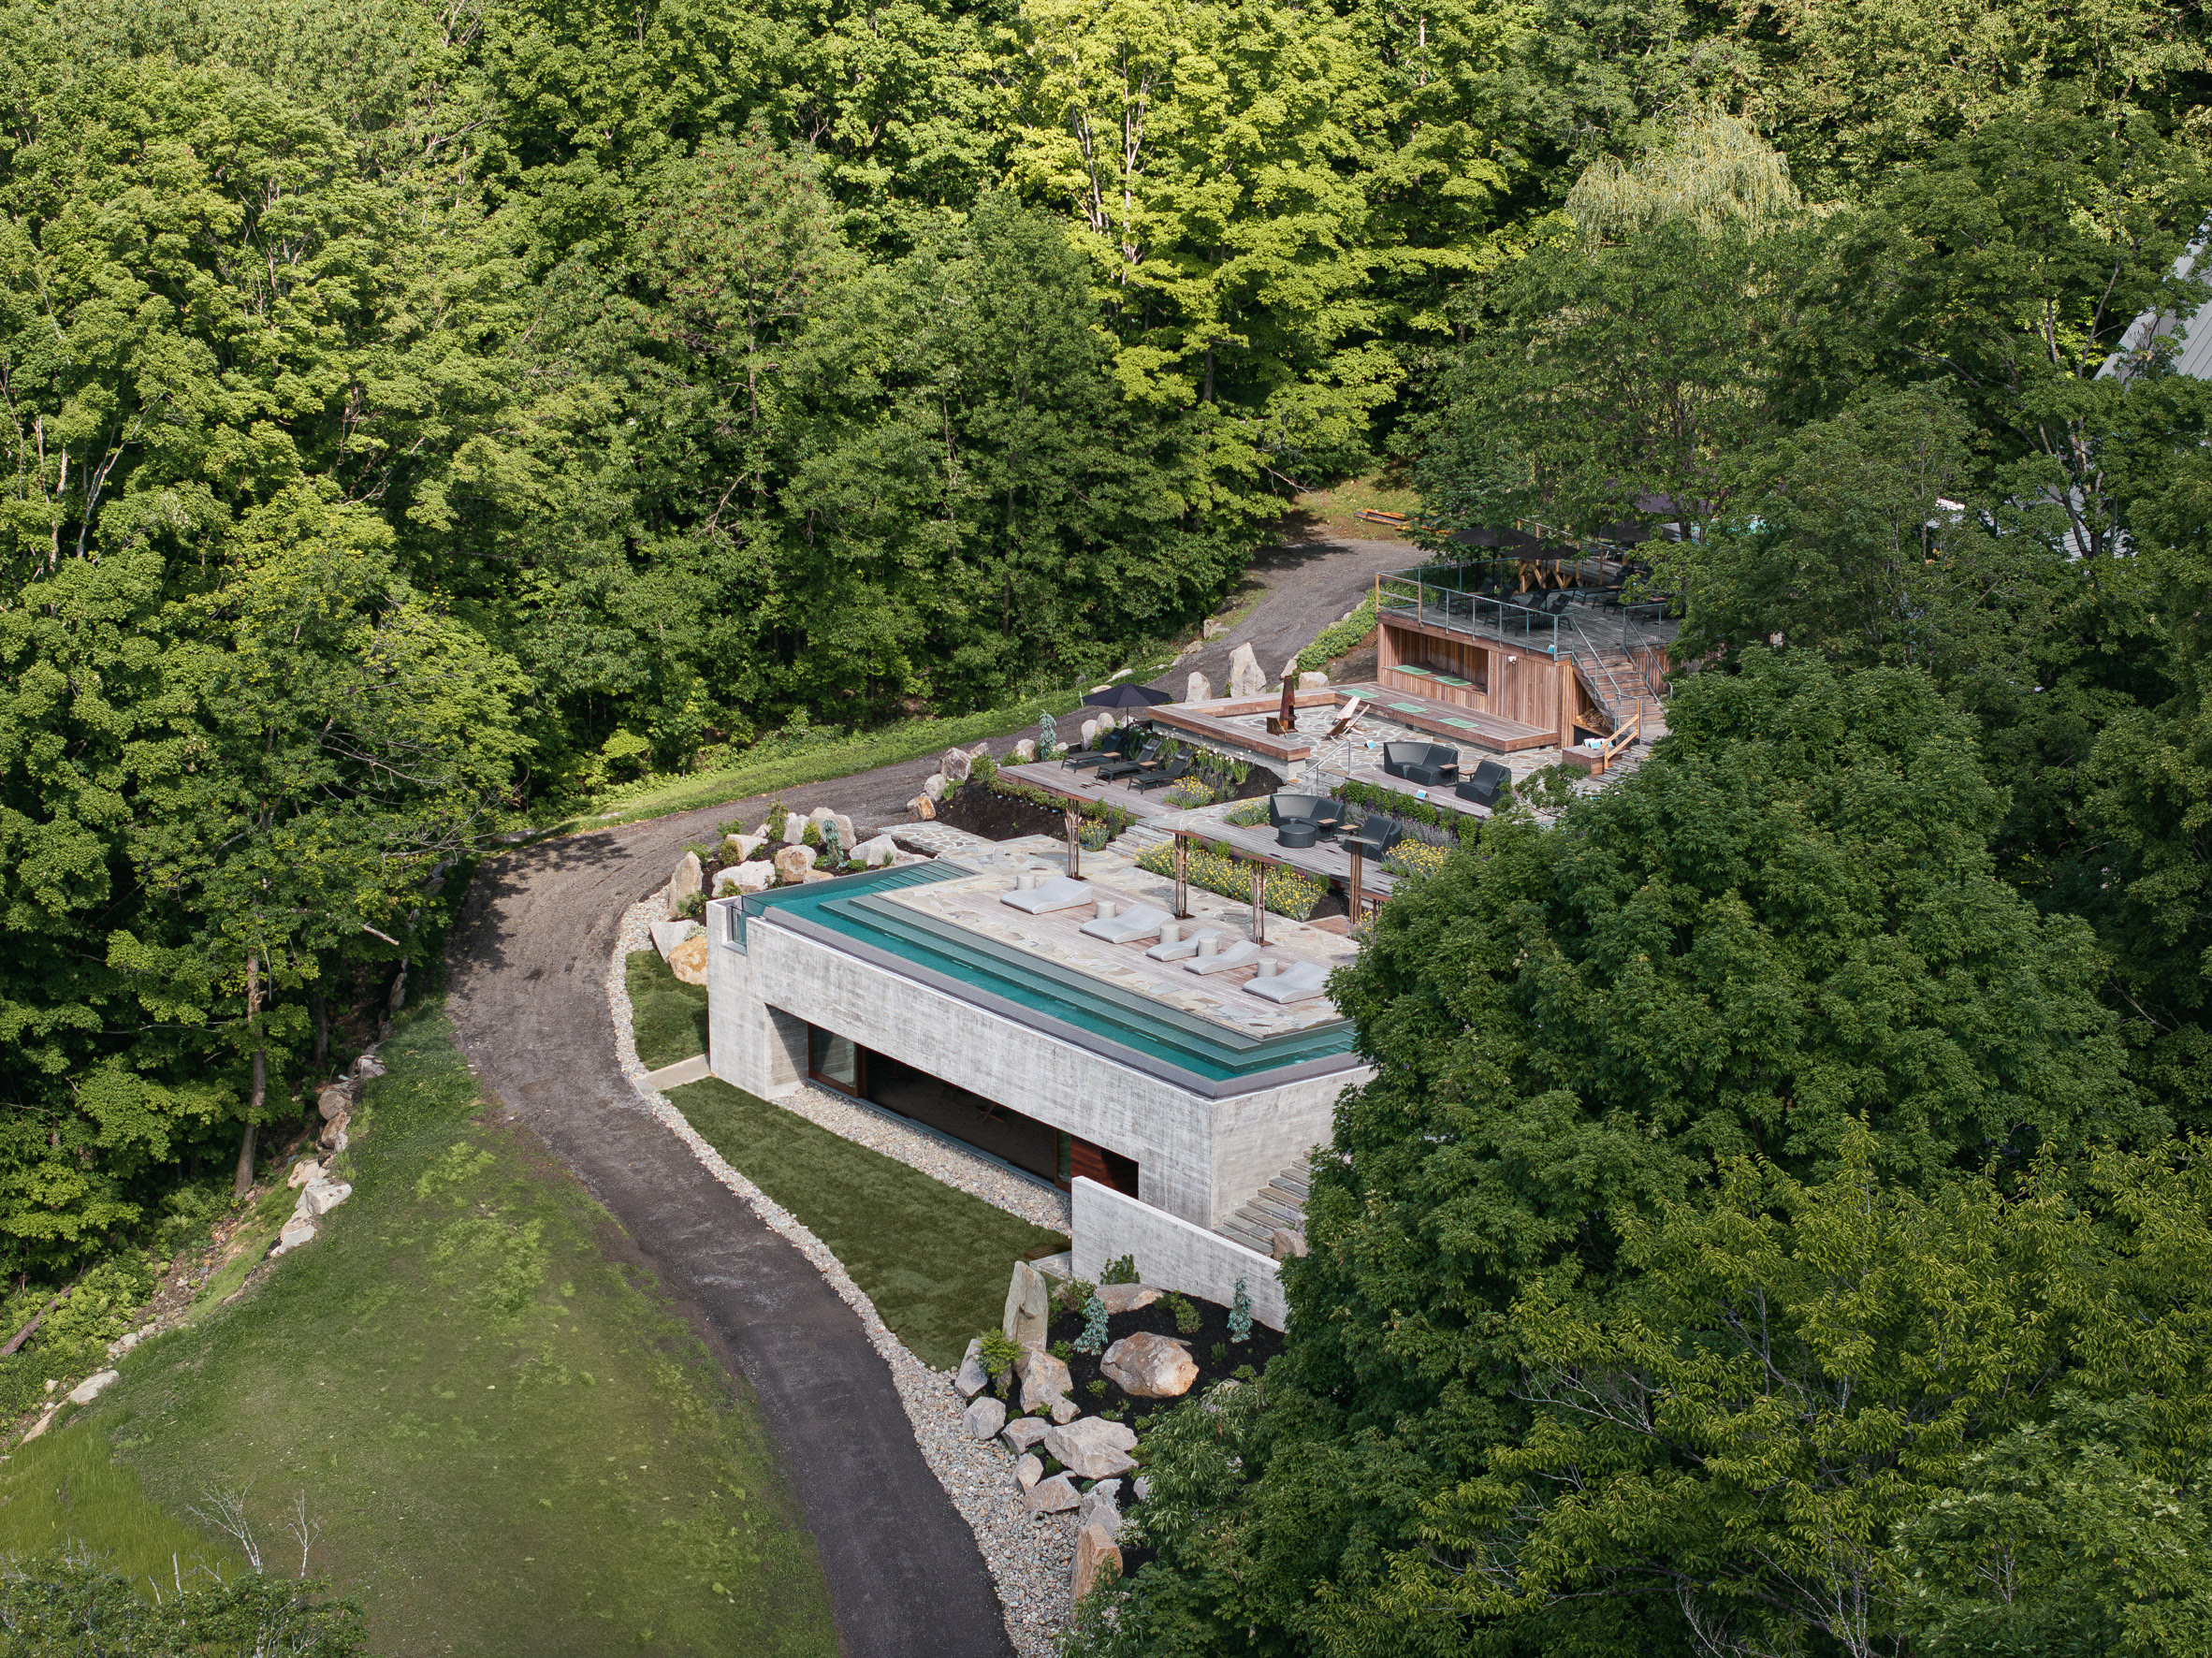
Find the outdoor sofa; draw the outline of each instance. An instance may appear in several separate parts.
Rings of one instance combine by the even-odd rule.
[[[1442,745],[1410,742],[1387,742],[1384,747],[1383,770],[1388,775],[1420,785],[1433,787],[1455,783],[1459,776],[1459,755],[1457,749]]]
[[[1510,771],[1506,765],[1494,761],[1485,760],[1479,764],[1472,774],[1458,784],[1454,792],[1457,797],[1492,810],[1497,807],[1502,790],[1510,780]]]

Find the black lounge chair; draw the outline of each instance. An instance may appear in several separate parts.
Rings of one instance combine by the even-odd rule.
[[[1191,770],[1192,759],[1188,754],[1179,756],[1164,766],[1132,778],[1132,785],[1141,792],[1151,789],[1168,787],[1180,780]]]
[[[1085,749],[1070,749],[1060,759],[1064,768],[1077,768],[1126,758],[1128,747],[1134,737],[1135,728],[1119,728],[1096,748]]]
[[[1135,759],[1126,759],[1099,766],[1094,775],[1102,781],[1113,781],[1131,777],[1152,768],[1164,744],[1159,741],[1149,742]]]
[[[1472,775],[1458,784],[1454,792],[1457,797],[1488,808],[1496,809],[1503,789],[1510,782],[1510,772],[1506,766],[1494,761],[1485,760],[1479,764]]]
[[[1379,859],[1403,836],[1403,830],[1396,821],[1385,814],[1370,814],[1357,826],[1340,833],[1340,844],[1348,849],[1357,849],[1364,857]]]
[[[1341,824],[1343,813],[1342,803],[1331,797],[1308,795],[1292,792],[1278,792],[1269,796],[1270,824],[1276,829],[1302,823],[1311,824],[1319,836],[1332,836]]]
[[[1384,745],[1383,771],[1388,775],[1419,784],[1432,787],[1456,783],[1459,776],[1459,757],[1457,749],[1440,745],[1407,742],[1390,742]]]

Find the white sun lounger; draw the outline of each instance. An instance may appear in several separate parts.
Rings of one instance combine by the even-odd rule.
[[[1241,986],[1245,992],[1279,1004],[1288,1004],[1325,996],[1330,968],[1319,963],[1301,960],[1273,977],[1257,977]]]
[[[1193,957],[1197,954],[1200,939],[1211,938],[1218,940],[1226,936],[1218,928],[1201,927],[1172,943],[1162,943],[1154,946],[1145,953],[1150,959],[1170,962]]]
[[[1159,907],[1138,905],[1110,919],[1094,919],[1082,924],[1080,930],[1083,934],[1116,943],[1128,943],[1156,936],[1164,923],[1170,919],[1169,912]]]
[[[1249,940],[1244,940],[1229,949],[1212,956],[1195,956],[1185,963],[1186,970],[1202,974],[1220,972],[1255,962],[1261,953],[1261,946]]]
[[[1001,902],[1031,914],[1038,914],[1078,907],[1092,901],[1098,891],[1090,884],[1063,876],[1055,876],[1028,891],[1012,891],[1001,894]]]

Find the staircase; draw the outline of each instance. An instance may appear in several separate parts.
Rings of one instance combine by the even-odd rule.
[[[1301,1156],[1215,1230],[1219,1234],[1272,1258],[1275,1256],[1273,1235],[1276,1229],[1285,1229],[1303,1239],[1305,1208],[1309,1188],[1307,1157]]]
[[[1585,684],[1607,715],[1610,729],[1616,731],[1632,716],[1642,714],[1647,740],[1655,734],[1652,729],[1655,722],[1664,731],[1663,702],[1652,691],[1632,656],[1623,648],[1593,643],[1577,618],[1564,616],[1561,636]]]

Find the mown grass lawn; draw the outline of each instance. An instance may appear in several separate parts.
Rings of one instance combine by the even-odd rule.
[[[633,952],[626,959],[626,988],[632,1006],[635,1044],[640,1060],[648,1068],[656,1069],[707,1052],[707,988],[691,985],[677,980],[655,949]]]
[[[392,1070],[370,1088],[350,1157],[355,1193],[313,1244],[274,1264],[238,1302],[128,1356],[109,1394],[0,1467],[0,1549],[38,1549],[74,1534],[138,1576],[197,1538],[209,1559],[236,1558],[187,1514],[212,1489],[243,1490],[272,1569],[298,1570],[298,1549],[280,1530],[298,1492],[320,1525],[310,1563],[366,1604],[375,1652],[830,1654],[838,1650],[822,1575],[755,1412],[654,1294],[607,1218],[532,1139],[487,1110],[441,1011],[412,1012],[380,1052]]]
[[[1016,1259],[1067,1248],[1068,1235],[1036,1226],[715,1078],[670,1090],[668,1098],[723,1157],[816,1233],[871,1300],[887,1326],[927,1364],[945,1369],[957,1363],[968,1339],[1001,1319],[1011,1265]]]

